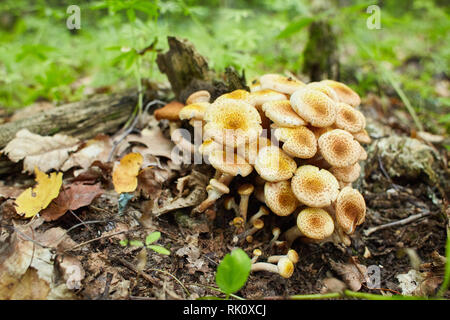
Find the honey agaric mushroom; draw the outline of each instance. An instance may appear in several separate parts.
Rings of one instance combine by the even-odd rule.
[[[367,144],[371,143],[371,139],[368,133],[365,129],[362,130],[358,132],[352,134],[355,139],[356,140],[361,143],[366,144]]]
[[[363,196],[359,192],[359,191],[350,187],[344,187],[340,192],[337,199],[335,206],[335,216],[337,223],[342,229],[346,234],[352,234],[357,226],[364,222],[365,218],[366,209],[366,205]]]
[[[204,129],[206,138],[210,138],[228,147],[235,147],[246,142],[256,140],[260,135],[262,131],[261,118],[255,107],[243,101],[227,99],[217,103],[215,102],[205,111],[204,119],[206,122]]]
[[[253,236],[257,231],[261,230],[264,226],[264,221],[261,219],[255,219],[252,223],[252,227],[244,232],[242,232],[237,235],[233,238],[233,243],[237,243],[245,239],[249,236]],[[244,224],[244,220],[243,222],[243,226]]]
[[[271,145],[271,141],[268,139],[264,137],[258,137],[258,139],[253,141],[250,141],[237,147],[236,151],[239,155],[243,157],[251,164],[255,164],[256,158],[260,149]]]
[[[363,149],[365,148],[361,146],[361,150],[360,155],[358,160],[361,161],[367,160],[368,156],[368,155],[365,149]]]
[[[339,191],[339,184],[336,178],[328,171],[324,169],[319,169],[318,167],[310,165],[303,165],[298,168],[291,182],[292,191],[300,202],[308,206],[318,208],[328,206],[337,198]]]
[[[363,130],[366,124],[364,115],[359,111],[353,107],[347,104],[343,103],[338,103],[336,106],[337,111],[335,124],[337,128],[345,130],[351,133],[355,133]]]
[[[267,102],[262,105],[262,109],[265,115],[275,124],[280,127],[297,127],[302,126],[307,124],[305,120],[304,120],[292,109],[291,104],[289,100],[281,100],[277,101],[273,101]]]
[[[272,236],[273,236],[269,243],[269,247],[271,247],[275,244],[279,237],[281,233],[281,229],[278,227],[274,227],[272,230]]]
[[[265,206],[260,206],[259,210],[253,215],[251,217],[248,221],[247,223],[248,225],[252,225],[255,220],[258,219],[262,218],[264,216],[269,215],[270,212],[269,211]]]
[[[258,262],[251,265],[251,271],[254,272],[261,271],[265,271],[279,274],[281,276],[284,278],[290,278],[292,275],[294,271],[294,266],[293,262],[286,257],[282,257],[275,266],[275,264],[273,264],[265,262]]]
[[[277,182],[265,182],[264,192],[266,203],[266,205],[270,208],[272,212],[279,216],[287,216],[293,213],[295,209],[300,205],[298,200],[292,191],[291,184],[289,180]]]
[[[335,176],[338,181],[341,181],[345,183],[351,183],[355,181],[359,178],[361,170],[361,167],[357,161],[355,164],[345,167],[333,167],[330,169],[331,173]]]
[[[250,196],[254,190],[254,186],[250,184],[244,184],[239,187],[237,191],[241,198],[240,200],[239,207],[240,216],[243,218],[244,222],[245,224],[247,220],[247,213],[249,201]]]
[[[286,95],[282,93],[273,90],[267,89],[263,89],[265,90],[260,90],[252,92],[251,92],[250,96],[253,104],[256,106],[261,106],[266,103],[268,102],[285,100],[288,99]]]
[[[211,105],[207,102],[198,102],[191,104],[187,105],[180,110],[179,115],[179,119],[182,120],[188,120],[192,119],[199,120],[203,120],[206,109]]]
[[[304,83],[292,77],[286,77],[281,75],[275,74],[267,74],[260,77],[260,83],[262,89],[269,89],[277,91],[282,93],[289,94],[293,94],[297,90],[305,86]]]
[[[322,92],[317,90],[311,90],[304,88],[293,93],[290,98],[291,105],[295,112],[303,119],[308,122],[313,126],[318,127],[326,127],[330,126],[335,122],[336,112],[335,102]]]
[[[329,86],[321,82],[311,82],[306,85],[305,88],[310,89],[317,90],[325,94],[331,99],[336,102],[339,102],[339,98],[335,91]]]
[[[253,105],[253,101],[251,98],[251,93],[245,90],[239,89],[219,96],[215,101],[215,103],[222,102],[228,99],[233,100],[245,101],[246,102]]]
[[[154,115],[156,120],[161,120],[165,119],[171,121],[176,121],[180,120],[179,117],[179,113],[184,106],[185,105],[177,101],[173,101],[160,108],[155,110]]]
[[[302,126],[295,128],[279,128],[275,129],[274,134],[276,138],[284,143],[282,147],[283,151],[292,157],[307,159],[312,158],[316,154],[317,150],[317,141],[314,133],[304,126]]]
[[[228,196],[224,201],[224,208],[227,210],[232,210],[235,212],[235,216],[239,216],[239,207],[236,202],[233,196]]]
[[[293,243],[293,241],[299,237],[305,237],[316,240],[321,240],[325,239],[329,237],[333,234],[334,230],[334,223],[332,218],[327,211],[321,208],[306,208],[299,213],[297,217],[297,221],[296,225],[287,230],[283,235],[289,246]]]
[[[252,253],[253,255],[252,260],[251,258],[251,263],[254,264],[262,254],[262,251],[259,249],[254,249]]]
[[[203,212],[213,204],[215,203],[215,201],[225,194],[228,194],[230,191],[227,185],[224,183],[214,178],[209,181],[209,185],[206,188],[207,194],[207,198],[195,208],[194,212]]]
[[[209,104],[211,96],[209,92],[205,90],[201,90],[193,93],[187,98],[186,103],[188,105],[196,103],[208,102]]]
[[[318,144],[320,152],[324,159],[333,167],[346,167],[357,162],[361,152],[360,145],[349,132],[339,129],[334,129],[320,136],[318,140]]]
[[[297,167],[296,162],[279,148],[276,146],[269,146],[261,149],[258,154],[255,161],[255,169],[261,177],[267,181],[274,182],[286,180],[290,179],[295,171]]]
[[[215,150],[219,150],[223,151],[223,145],[220,144],[216,142],[212,139],[206,139],[199,147],[198,149],[201,154],[205,156],[208,156],[211,152]]]
[[[323,80],[320,82],[332,88],[336,93],[339,98],[339,102],[343,102],[355,107],[359,105],[361,102],[361,100],[358,94],[349,87],[343,83],[332,80]]]
[[[272,263],[278,263],[278,262],[281,258],[286,257],[294,264],[297,264],[299,260],[299,258],[298,254],[295,250],[291,249],[289,249],[286,255],[275,255],[268,257],[267,262]]]

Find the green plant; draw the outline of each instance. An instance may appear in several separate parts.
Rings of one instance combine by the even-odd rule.
[[[149,234],[148,234],[144,242],[140,240],[132,240],[126,239],[119,242],[121,246],[128,246],[141,247],[145,247],[154,251],[158,253],[166,255],[170,255],[170,251],[165,248],[161,246],[152,244],[153,243],[157,241],[161,236],[161,232],[153,232]]]

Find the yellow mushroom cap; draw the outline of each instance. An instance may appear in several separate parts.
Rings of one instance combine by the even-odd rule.
[[[344,183],[351,183],[355,181],[359,178],[361,171],[361,167],[357,161],[355,164],[345,167],[332,167],[330,170],[333,175],[340,181]]]
[[[209,102],[195,102],[197,103],[190,104],[182,108],[179,113],[179,119],[181,120],[194,119],[199,120],[203,120],[204,114],[206,110],[210,105]]]
[[[339,82],[332,80],[324,80],[320,82],[323,83],[332,88],[336,93],[339,98],[339,102],[343,102],[355,107],[359,105],[361,102],[361,100],[359,96],[356,92],[346,85],[340,82]]]
[[[260,90],[252,92],[251,95],[251,99],[254,105],[257,106],[263,105],[263,104],[271,101],[275,101],[286,100],[287,98],[288,97],[284,94],[270,89],[263,89],[265,90]]]
[[[292,261],[287,257],[281,257],[277,264],[278,271],[281,277],[282,276],[284,278],[290,278],[292,275],[294,271],[294,265]]]
[[[310,82],[312,83],[308,83],[305,88],[316,90],[317,90],[325,94],[331,99],[335,102],[339,102],[339,98],[336,93],[332,88],[321,82]]]
[[[331,125],[335,122],[336,112],[335,102],[332,100],[325,94],[317,90],[310,90],[305,88],[297,91],[292,94],[290,98],[291,105],[295,112],[301,116],[305,121],[309,122],[312,126],[319,127],[327,127]]]
[[[302,126],[307,124],[306,121],[301,118],[292,108],[289,100],[281,100],[277,101],[273,101],[267,102],[262,105],[262,109],[266,116],[271,120],[278,126],[283,127],[297,127]]]
[[[254,186],[251,184],[243,184],[237,190],[239,195],[244,196],[250,195],[254,190]]]
[[[214,168],[224,173],[234,176],[240,175],[244,177],[248,175],[253,171],[253,167],[245,161],[245,159],[231,152],[225,152],[221,150],[213,150],[209,155],[209,161]]]
[[[260,137],[256,140],[247,142],[246,144],[238,146],[237,149],[237,153],[245,158],[249,163],[253,165],[255,163],[259,150],[267,146],[271,146],[271,141],[268,139],[264,137]]]
[[[276,138],[284,143],[282,149],[290,156],[299,158],[303,159],[307,159],[311,158],[316,154],[317,150],[317,141],[315,136],[313,132],[306,127],[302,126],[295,128],[279,128],[275,129],[274,133]]]
[[[209,92],[205,90],[201,90],[193,93],[187,98],[186,103],[187,105],[196,103],[201,102],[210,102],[210,97],[211,97]]]
[[[324,207],[330,205],[337,198],[339,191],[339,184],[336,178],[328,171],[324,169],[319,169],[318,167],[310,165],[305,165],[298,168],[294,176],[291,181],[292,190],[299,201],[304,204],[311,207]]]
[[[349,132],[339,129],[334,129],[320,136],[318,140],[318,144],[320,152],[324,159],[333,167],[346,167],[357,162],[361,152],[360,145]]]
[[[287,254],[287,256],[294,264],[298,263],[299,259],[298,253],[294,250],[292,249],[290,249]]]
[[[362,113],[351,106],[345,103],[339,103],[336,105],[337,111],[335,125],[339,128],[350,132],[355,133],[363,130],[366,124],[364,115]]]
[[[324,210],[320,208],[306,208],[301,211],[297,217],[297,226],[303,235],[308,238],[318,240],[322,240],[332,235],[334,231],[334,223],[332,217]]]
[[[222,102],[228,99],[233,100],[239,100],[244,101],[250,104],[253,104],[253,100],[251,98],[251,93],[247,91],[242,89],[238,89],[220,96],[214,101],[217,102]]]
[[[306,85],[304,83],[294,78],[290,77],[286,77],[281,75],[275,74],[267,74],[260,77],[260,83],[262,89],[269,89],[277,91],[282,93],[291,94]]]
[[[285,181],[275,182],[266,182],[264,188],[264,195],[266,204],[272,211],[274,213],[279,216],[287,216],[291,214],[299,206],[299,202],[292,191],[290,181],[286,180]]]
[[[258,173],[261,177],[267,181],[274,182],[286,180],[290,179],[295,171],[297,167],[296,162],[279,148],[276,146],[269,146],[263,148],[259,151],[255,161],[255,168]]]
[[[346,187],[342,189],[337,198],[335,212],[337,222],[344,232],[348,234],[352,234],[355,230],[356,226],[362,224],[365,218],[366,209],[366,205],[363,196],[359,192],[359,191],[350,187]]]
[[[362,129],[361,131],[354,133],[352,133],[353,137],[359,142],[364,144],[368,144],[371,143],[371,139],[368,133],[365,129]]]
[[[206,139],[199,147],[199,152],[204,155],[208,155],[214,150],[223,150],[223,146],[219,143],[216,142],[212,139]]]
[[[207,122],[204,127],[205,135],[210,138],[227,146],[235,146],[258,138],[262,131],[261,122],[261,118],[255,107],[243,101],[226,99],[221,102],[214,103],[207,109],[204,116],[204,120]]]

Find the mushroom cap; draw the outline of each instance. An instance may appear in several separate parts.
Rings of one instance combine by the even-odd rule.
[[[262,250],[257,248],[258,249],[254,249],[252,253],[254,255],[252,256],[256,256],[258,257],[262,255]]]
[[[201,90],[193,93],[187,98],[186,103],[187,105],[196,103],[201,102],[210,102],[210,99],[211,97],[209,92],[205,90]]]
[[[286,180],[290,179],[295,171],[297,167],[296,162],[279,148],[276,146],[268,146],[259,150],[258,154],[255,161],[255,168],[258,173],[261,177],[267,181],[274,182]]]
[[[266,116],[271,120],[278,126],[283,127],[297,127],[302,126],[307,124],[306,121],[301,118],[292,108],[289,100],[280,100],[276,101],[271,101],[267,102],[262,105],[262,109]]]
[[[317,150],[317,140],[313,132],[304,126],[294,128],[279,128],[275,129],[274,133],[276,138],[284,143],[282,149],[290,156],[299,158],[303,159],[307,159],[311,158],[316,154]]]
[[[327,211],[320,208],[306,208],[301,211],[297,217],[297,226],[303,235],[309,238],[317,240],[322,240],[332,235],[334,231],[334,223],[332,218]]]
[[[290,259],[288,260],[291,260],[294,264],[298,263],[299,259],[298,253],[295,250],[291,249],[287,252],[286,256]]]
[[[311,207],[324,207],[330,205],[337,198],[339,191],[339,184],[336,178],[328,171],[324,169],[319,169],[318,167],[310,165],[305,165],[299,167],[291,181],[292,190],[299,201],[304,204]]]
[[[349,105],[341,102],[336,104],[337,111],[335,124],[337,128],[345,130],[354,133],[361,131],[365,127],[366,123],[364,115],[360,111]]]
[[[271,146],[271,142],[270,140],[266,138],[261,136],[256,140],[247,142],[246,144],[241,145],[237,147],[237,153],[245,158],[249,163],[253,165],[255,163],[259,150],[267,146]]]
[[[242,89],[238,89],[231,92],[222,95],[218,97],[215,101],[216,102],[222,102],[228,99],[233,100],[239,100],[244,101],[250,104],[253,104],[253,100],[251,98],[251,93],[247,91]]]
[[[179,115],[179,119],[182,120],[190,119],[203,120],[204,114],[206,110],[210,105],[210,103],[208,102],[198,102],[191,104],[187,105],[180,110]]]
[[[351,183],[355,181],[359,178],[361,171],[361,167],[357,161],[355,164],[345,167],[332,167],[330,170],[333,175],[340,181],[344,182],[345,183]]]
[[[287,216],[293,213],[295,209],[300,205],[298,200],[292,191],[290,181],[284,180],[285,181],[273,182],[266,182],[264,188],[264,193],[266,205],[272,210],[272,212],[279,216]]]
[[[254,186],[251,184],[244,184],[240,186],[237,191],[238,191],[238,194],[242,196],[246,195],[250,195],[254,190]]]
[[[292,261],[287,257],[281,257],[277,264],[278,271],[281,277],[282,276],[284,278],[290,278],[292,275],[294,271],[294,265]]]
[[[212,179],[209,181],[209,185],[207,186],[207,190],[212,189],[214,189],[218,191],[223,194],[228,194],[230,191],[228,187],[229,186],[227,186],[218,180],[216,179]]]
[[[355,107],[359,105],[361,102],[361,100],[358,94],[353,90],[349,87],[343,83],[332,80],[324,80],[320,82],[330,87],[335,91],[338,97],[340,102],[343,102]]]
[[[310,82],[312,83],[308,83],[305,88],[316,90],[317,90],[325,94],[331,99],[335,102],[339,102],[339,98],[335,91],[330,87],[324,83],[320,82]]]
[[[267,74],[260,77],[260,83],[262,89],[269,89],[277,91],[282,93],[291,94],[297,90],[305,86],[304,83],[292,77],[288,77],[277,74]]]
[[[367,160],[368,156],[368,155],[366,151],[362,145],[361,147],[361,151],[360,155],[359,160],[363,160],[361,161]]]
[[[352,133],[353,137],[359,142],[364,144],[368,144],[371,143],[371,139],[368,133],[365,129],[362,129],[361,131],[354,133]]]
[[[331,125],[335,122],[336,112],[335,102],[324,93],[320,91],[304,88],[293,93],[290,98],[291,105],[292,107],[298,115],[313,126],[318,127],[327,127]]]
[[[340,192],[337,198],[335,209],[335,214],[337,223],[341,227],[344,232],[348,234],[352,234],[355,230],[356,226],[362,224],[365,218],[366,208],[365,201],[363,197],[359,192],[359,191],[350,187],[344,187]]]
[[[219,143],[216,142],[212,139],[207,139],[203,141],[203,142],[199,147],[198,149],[201,154],[204,155],[208,155],[214,150],[223,150],[223,146]]]
[[[287,98],[288,97],[284,94],[270,89],[262,89],[264,90],[260,90],[252,92],[251,93],[251,99],[254,105],[257,106],[263,105],[263,104],[271,101],[275,101],[286,100]]]
[[[253,227],[257,229],[262,229],[264,226],[264,221],[262,219],[258,218],[256,219],[254,219],[252,223]]]
[[[227,174],[234,176],[240,175],[244,177],[248,175],[253,171],[253,167],[245,161],[245,159],[231,152],[225,152],[221,150],[213,150],[209,155],[209,160],[211,164],[215,169]]]
[[[258,138],[262,131],[261,122],[261,118],[255,107],[243,101],[237,100],[226,99],[221,102],[215,102],[205,111],[204,120],[207,122],[204,127],[205,135],[210,138],[227,146],[236,146],[245,142],[255,140]]]
[[[325,160],[333,167],[347,167],[357,162],[361,152],[360,145],[349,132],[339,129],[334,129],[320,136],[318,140],[318,144],[320,152]]]
[[[177,101],[173,101],[160,108],[155,110],[154,115],[157,120],[160,120],[165,119],[171,121],[178,121],[179,119],[179,113],[184,106],[185,105]]]

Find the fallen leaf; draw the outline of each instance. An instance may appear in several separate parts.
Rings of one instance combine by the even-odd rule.
[[[172,151],[174,147],[173,142],[165,137],[159,127],[154,128],[150,129],[147,128],[141,131],[140,135],[133,134],[126,137],[126,141],[130,143],[135,143],[137,142],[142,144],[146,147],[135,146],[132,151],[141,153],[145,158],[145,155],[162,156],[170,159]]]
[[[363,283],[367,282],[366,276],[367,274],[367,267],[363,265],[359,264],[355,262],[346,264],[334,262],[335,261],[330,260],[330,264],[333,269],[337,272],[352,291],[359,291]]]
[[[131,153],[126,155],[121,159],[120,163],[115,166],[113,170],[113,182],[116,193],[133,192],[137,187],[137,176],[141,167],[143,160],[142,154],[137,153]]]
[[[82,266],[80,261],[75,257],[67,254],[58,255],[56,259],[59,270],[63,277],[66,282],[66,285],[69,290],[77,290],[81,288],[81,282],[85,276],[85,272]]]
[[[0,185],[0,199],[4,198],[5,199],[14,199],[18,197],[23,191],[23,189],[15,187],[9,186],[4,186]]]
[[[82,207],[90,205],[94,199],[103,194],[104,190],[102,190],[100,184],[91,185],[80,182],[76,182],[66,186],[64,186],[56,199],[54,199],[46,209],[42,210],[41,215],[45,221],[52,221],[58,219],[68,211],[71,210],[76,210]]]
[[[31,188],[26,189],[23,193],[19,195],[15,201],[16,206],[16,210],[19,215],[24,215],[26,219],[32,217],[47,207],[53,199],[57,197],[62,184],[62,178],[63,174],[61,172],[57,173],[53,172],[49,176],[43,172],[41,172],[36,166],[35,171],[37,185]]]
[[[24,160],[23,169],[26,172],[32,173],[35,166],[36,166],[42,171],[46,172],[52,169],[59,170],[64,163],[69,157],[69,152],[77,150],[78,139],[64,135],[58,134],[51,136],[42,136],[32,133],[26,129],[22,129],[16,133],[16,137],[7,144],[3,151],[12,162],[17,162],[23,159]]]

